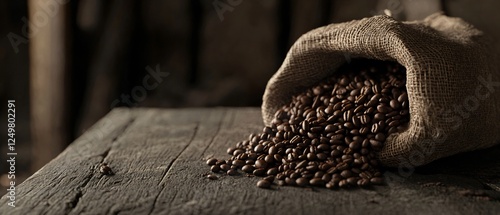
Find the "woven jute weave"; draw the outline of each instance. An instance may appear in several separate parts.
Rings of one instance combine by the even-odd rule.
[[[355,58],[362,58],[395,61],[406,67],[407,75],[406,81],[410,107],[410,121],[407,130],[389,136],[382,151],[378,154],[381,162],[386,166],[397,167],[403,165],[420,166],[440,158],[463,152],[490,147],[500,141],[500,82],[497,59],[490,49],[491,45],[482,32],[459,18],[454,18],[438,13],[432,15],[421,21],[403,22],[397,21],[388,16],[376,16],[344,23],[334,24],[315,29],[301,36],[290,49],[282,65],[269,81],[263,96],[262,112],[264,123],[269,126],[276,111],[284,105],[290,102],[293,96],[324,79],[335,74],[337,68]]]

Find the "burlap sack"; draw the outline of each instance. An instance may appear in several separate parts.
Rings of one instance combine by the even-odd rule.
[[[381,161],[385,166],[399,167],[423,165],[440,158],[462,152],[490,147],[500,140],[499,104],[500,100],[500,82],[496,58],[489,49],[490,43],[484,38],[483,33],[461,19],[448,17],[441,14],[434,14],[421,21],[399,22],[388,16],[377,16],[349,22],[325,26],[311,31],[299,38],[289,51],[282,65],[268,82],[263,98],[262,110],[264,123],[268,126],[273,118],[275,111],[291,101],[292,96],[317,83],[326,77],[333,75],[338,67],[353,58],[364,58],[397,61],[407,68],[407,86],[410,108],[410,120],[408,130],[388,137],[384,149],[378,154]]]

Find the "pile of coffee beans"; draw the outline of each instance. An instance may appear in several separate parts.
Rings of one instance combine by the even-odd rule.
[[[384,184],[384,179],[376,155],[377,151],[381,150],[388,135],[405,130],[409,119],[409,110],[408,97],[405,85],[406,77],[405,68],[397,63],[362,59],[356,59],[338,69],[333,76],[298,95],[294,96],[292,102],[277,111],[270,127],[264,127],[261,134],[251,134],[248,139],[237,143],[236,147],[226,150],[231,157],[227,160],[210,159],[206,162],[214,173],[224,172],[228,175],[236,175],[243,172],[249,175],[264,177],[256,186],[268,189],[272,184],[298,186],[320,186],[328,188],[359,186],[363,187],[373,184]]]

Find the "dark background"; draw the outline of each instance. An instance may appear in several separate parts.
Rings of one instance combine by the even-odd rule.
[[[18,153],[16,165],[17,184],[48,162],[89,127],[113,108],[121,106],[177,108],[198,106],[260,106],[263,92],[267,81],[280,65],[288,49],[300,35],[314,28],[331,23],[337,23],[384,13],[384,8],[389,10],[397,20],[416,20],[440,10],[449,15],[463,18],[488,34],[496,41],[500,36],[499,12],[500,4],[497,0],[476,1],[472,0],[256,0],[112,0],[108,1],[94,0],[69,1],[61,0],[0,0],[0,102],[0,131],[2,135],[0,173],[0,185],[5,186],[7,168],[6,157],[7,147],[6,138],[7,130],[7,99],[16,99],[16,149]],[[49,22],[61,21],[60,26],[42,26],[51,38],[40,32],[27,36],[22,33],[26,26],[25,18],[30,18],[38,11],[46,12]],[[36,6],[42,2],[56,2],[60,7],[55,14]],[[153,77],[146,67],[169,74],[161,79]],[[12,44],[12,34],[27,40],[16,45]],[[50,59],[57,63],[44,66]],[[491,43],[499,50],[499,43]],[[42,55],[44,60],[33,60]],[[148,81],[146,86],[143,81],[145,76]]]

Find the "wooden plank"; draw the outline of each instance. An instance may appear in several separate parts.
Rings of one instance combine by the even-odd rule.
[[[8,197],[4,196],[0,199],[0,211],[7,211],[11,214],[150,214],[315,214],[325,213],[352,214],[370,213],[421,214],[499,214],[500,202],[481,200],[485,193],[491,198],[500,199],[499,192],[487,189],[475,177],[443,170],[453,168],[448,165],[420,170],[408,177],[402,177],[397,170],[385,172],[389,180],[387,186],[380,186],[369,189],[329,190],[320,188],[310,189],[290,187],[277,187],[272,190],[259,189],[255,185],[257,178],[220,176],[219,180],[211,181],[202,176],[210,171],[204,160],[209,157],[226,158],[225,149],[245,138],[252,132],[260,132],[262,125],[259,108],[218,108],[214,109],[118,109],[113,111],[74,143],[58,157],[17,187],[17,205],[14,209],[6,205]],[[102,176],[96,169],[97,165],[104,161],[116,172],[114,176]],[[461,166],[459,160],[455,160],[454,166]],[[498,178],[499,171],[492,174]],[[500,147],[491,151],[500,152]],[[479,161],[474,165],[485,165]],[[468,163],[467,159],[461,163]]]
[[[32,35],[30,35],[30,71],[31,117],[33,152],[32,170],[37,170],[57,155],[69,144],[68,113],[68,104],[66,103],[68,95],[67,47],[66,26],[65,20],[66,16],[66,9],[63,5],[49,1],[45,1],[29,0],[28,4],[30,19],[33,24]],[[46,8],[51,8],[48,12]]]

